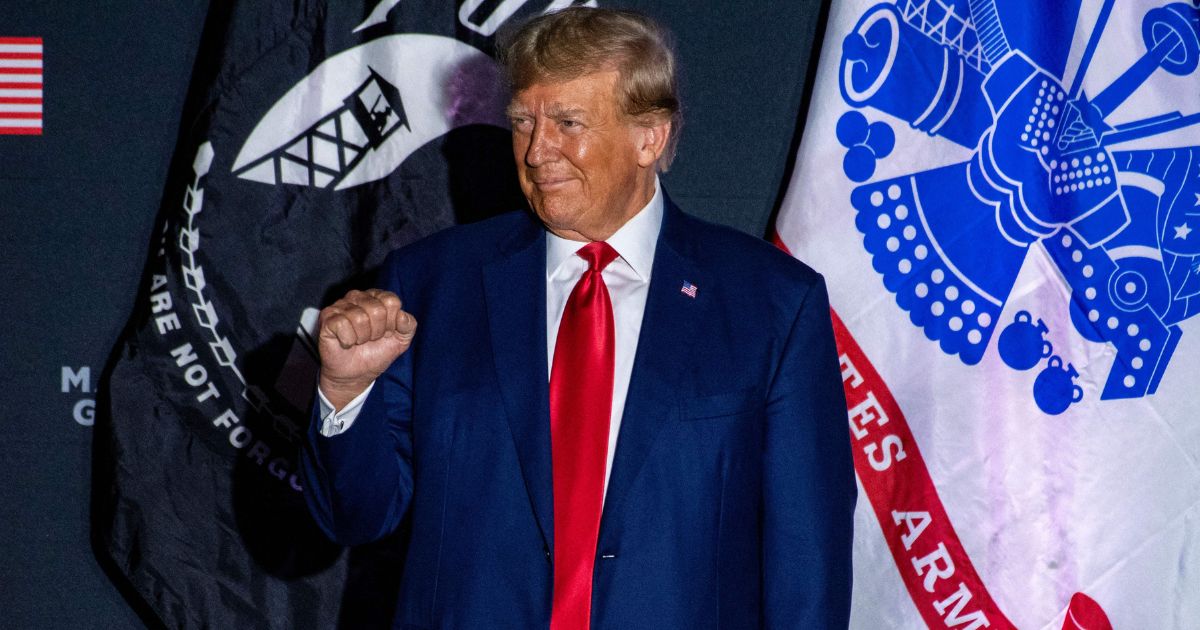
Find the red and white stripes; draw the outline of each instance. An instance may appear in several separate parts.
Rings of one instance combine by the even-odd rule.
[[[0,135],[41,135],[43,126],[43,43],[41,38],[31,37],[0,37]]]

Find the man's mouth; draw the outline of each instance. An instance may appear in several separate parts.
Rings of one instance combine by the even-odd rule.
[[[530,181],[541,191],[550,191],[559,189],[564,187],[573,180],[570,178],[557,178],[550,177],[546,178],[537,178]]]

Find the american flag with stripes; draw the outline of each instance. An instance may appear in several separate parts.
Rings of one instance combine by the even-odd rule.
[[[681,292],[691,298],[696,298],[698,287],[690,282],[684,281],[681,288]]]
[[[0,37],[0,135],[41,135],[43,127],[43,42],[41,38],[31,37]]]

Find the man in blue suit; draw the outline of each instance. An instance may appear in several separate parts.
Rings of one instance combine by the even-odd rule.
[[[334,541],[354,545],[380,538],[411,519],[395,625],[405,628],[836,628],[848,625],[851,580],[851,532],[855,490],[844,404],[825,288],[818,273],[757,239],[686,216],[664,195],[656,174],[669,166],[680,124],[674,61],[660,29],[646,17],[624,12],[579,8],[535,18],[501,46],[514,94],[509,110],[519,182],[533,209],[442,232],[391,254],[382,270],[381,289],[352,293],[322,311],[320,322],[320,405],[302,464],[309,505],[320,525]]]

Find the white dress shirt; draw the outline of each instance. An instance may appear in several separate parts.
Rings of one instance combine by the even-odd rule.
[[[605,476],[605,490],[610,475],[648,293],[652,268],[664,207],[660,183],[656,180],[654,194],[650,202],[606,241],[619,256],[601,272],[613,305],[615,337],[613,395]],[[552,367],[559,326],[570,293],[587,268],[587,262],[575,254],[585,243],[565,239],[546,231],[546,295],[547,365]],[[374,383],[339,411],[335,411],[323,393],[318,389],[322,420],[321,435],[331,437],[350,429]]]
[[[605,475],[605,491],[609,479],[648,293],[652,266],[663,213],[663,199],[657,180],[654,194],[650,202],[606,241],[619,255],[601,272],[613,305],[615,339],[613,392]],[[547,365],[552,366],[558,331],[566,303],[574,287],[588,267],[587,261],[575,254],[585,243],[564,239],[547,231],[546,280]]]

